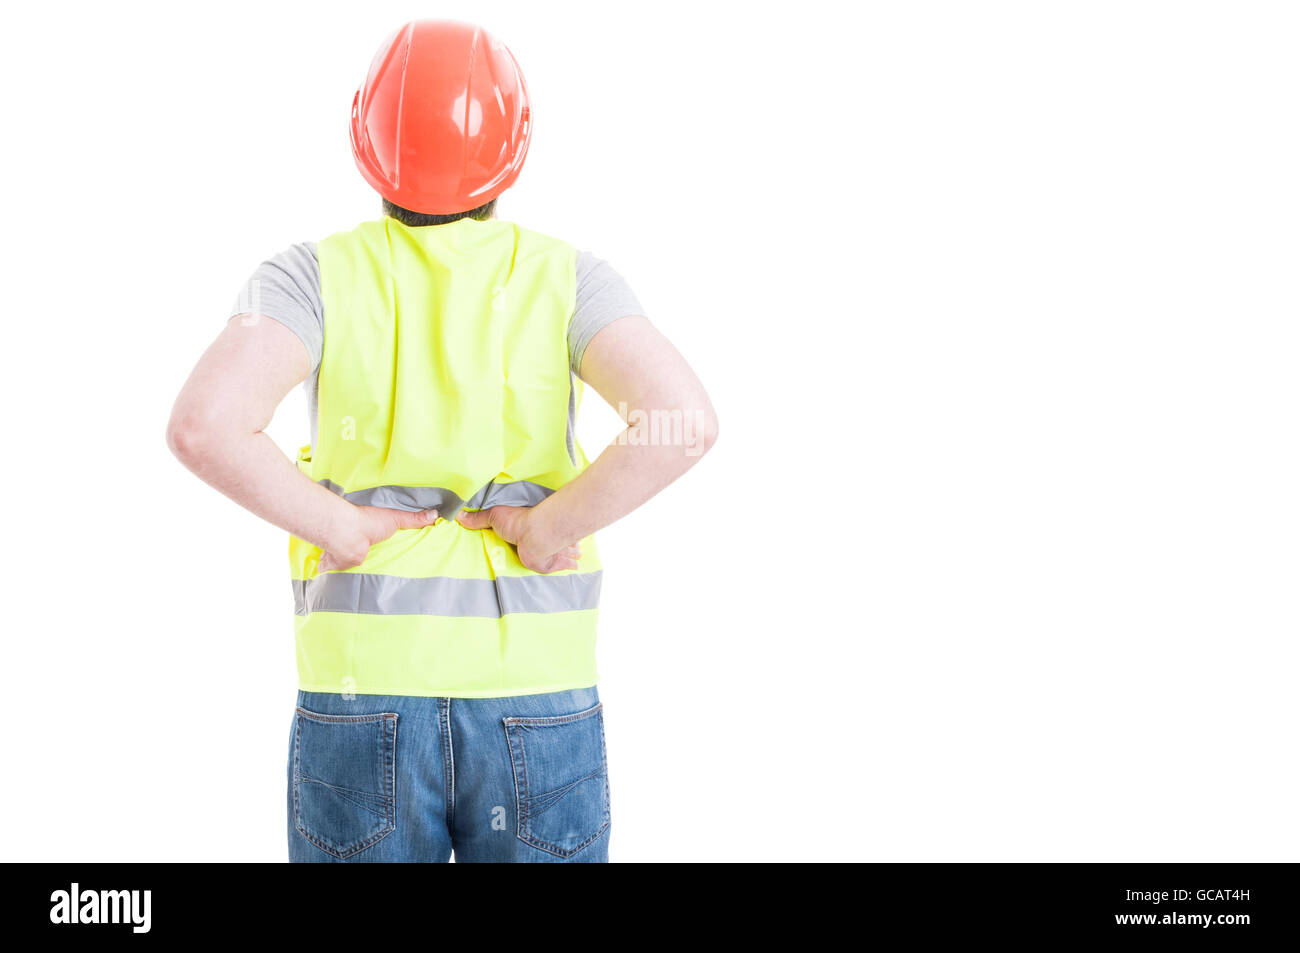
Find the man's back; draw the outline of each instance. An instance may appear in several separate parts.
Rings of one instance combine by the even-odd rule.
[[[311,478],[353,503],[414,512],[434,508],[442,519],[434,525],[401,531],[374,546],[362,564],[342,572],[320,572],[321,548],[294,537],[291,548],[301,689],[330,692],[344,685],[368,694],[468,697],[517,695],[585,687],[595,683],[595,625],[601,573],[593,539],[582,540],[577,569],[544,575],[531,571],[492,530],[469,531],[454,520],[462,511],[537,504],[572,480],[587,463],[572,433],[578,386],[570,372],[566,338],[574,304],[574,249],[565,243],[504,222],[467,219],[414,229],[387,217],[329,237],[318,244],[324,323],[316,443],[299,461]],[[411,658],[437,658],[437,665],[411,666]]]

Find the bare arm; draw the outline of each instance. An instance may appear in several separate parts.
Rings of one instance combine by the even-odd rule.
[[[402,528],[417,528],[436,520],[436,512],[408,513],[371,507],[357,507],[312,481],[292,463],[263,431],[283,397],[310,373],[310,360],[305,347],[293,333],[278,322],[255,314],[234,317],[198,362],[176,400],[167,431],[167,443],[179,460],[200,478],[258,516],[325,550],[321,570],[350,568],[361,563],[372,545]]]
[[[715,443],[718,421],[704,387],[679,352],[645,317],[634,316],[614,321],[595,335],[583,355],[581,375],[624,419],[629,425],[580,476],[532,508],[499,507],[461,517],[462,524],[472,529],[488,526],[517,547],[523,561],[545,563],[549,554],[557,553],[631,512],[685,473]],[[574,568],[566,563],[552,568]]]

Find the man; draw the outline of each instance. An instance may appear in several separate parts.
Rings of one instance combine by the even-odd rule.
[[[596,605],[602,573],[591,534],[631,511],[685,472],[714,441],[717,425],[708,397],[686,362],[641,313],[635,298],[612,268],[563,242],[493,218],[496,200],[518,177],[533,128],[526,87],[513,55],[487,32],[469,25],[422,20],[402,27],[381,47],[352,105],[352,146],[359,170],[383,198],[385,217],[315,243],[293,247],[258,268],[222,334],[201,358],[177,400],[167,434],[172,450],[197,476],[289,534],[300,694],[291,729],[288,778],[289,850],[291,861],[537,861],[607,861],[610,815],[603,726],[594,659]],[[582,380],[625,416],[629,428],[589,465],[573,433]],[[305,381],[312,418],[312,443],[291,463],[262,431],[285,394]]]

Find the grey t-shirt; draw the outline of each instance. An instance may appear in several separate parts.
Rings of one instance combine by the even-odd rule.
[[[318,376],[324,341],[324,319],[318,258],[315,243],[297,243],[260,264],[241,289],[231,314],[257,313],[270,317],[293,331],[303,342],[311,358],[311,373],[304,385],[309,406],[313,447],[316,442]],[[597,332],[618,318],[644,314],[637,299],[624,279],[605,261],[583,251],[577,253],[575,309],[568,330],[568,347],[572,372],[577,375],[586,347]]]

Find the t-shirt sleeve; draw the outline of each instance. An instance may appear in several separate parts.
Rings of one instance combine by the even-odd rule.
[[[576,295],[575,312],[569,326],[568,341],[571,369],[577,375],[586,347],[597,332],[619,318],[645,314],[640,303],[623,277],[606,262],[585,251],[578,251],[576,268]]]
[[[314,242],[296,244],[260,264],[240,291],[231,314],[258,313],[274,319],[294,332],[308,350],[314,373],[320,362],[323,348],[324,324],[318,258]]]

